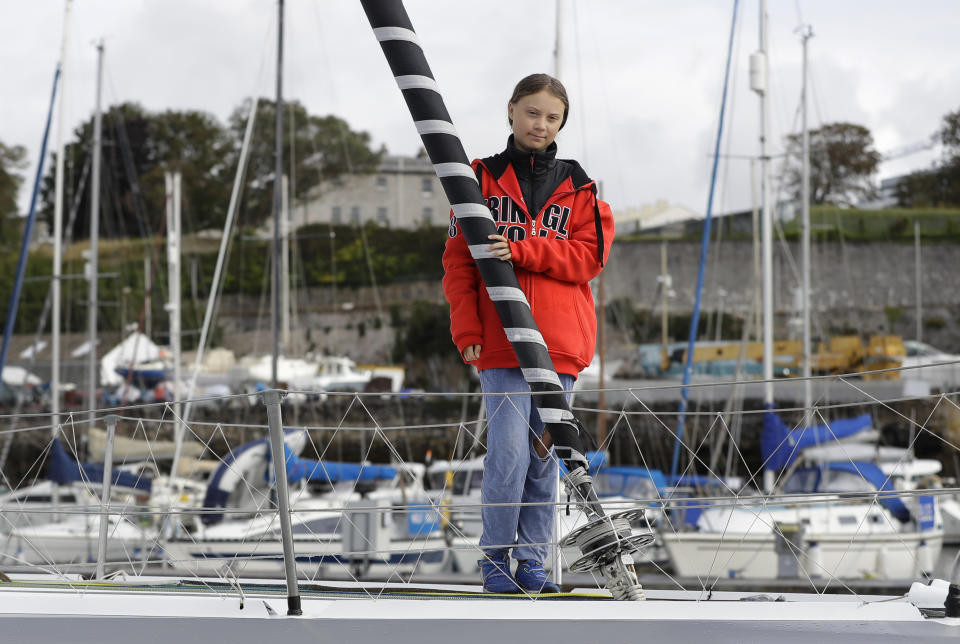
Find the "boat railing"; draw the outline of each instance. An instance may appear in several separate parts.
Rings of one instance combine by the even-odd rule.
[[[483,555],[479,543],[480,496],[452,498],[445,486],[429,490],[430,483],[396,476],[397,464],[423,460],[428,450],[445,456],[453,471],[482,455],[487,420],[462,416],[415,425],[397,422],[397,405],[424,410],[435,404],[439,417],[464,397],[477,409],[483,402],[481,394],[330,393],[309,415],[299,391],[271,390],[258,394],[260,410],[249,406],[249,393],[225,396],[214,402],[221,411],[238,402],[245,407],[240,422],[226,422],[201,412],[187,423],[174,416],[174,404],[166,402],[98,410],[92,420],[84,413],[67,414],[54,426],[45,413],[0,418],[0,440],[15,442],[0,482],[11,489],[1,499],[6,525],[0,525],[0,570],[36,567],[66,573],[80,571],[98,578],[118,571],[204,577],[227,575],[276,578],[285,574],[294,579],[475,579],[474,563]],[[644,520],[657,534],[657,543],[635,562],[637,569],[675,585],[702,587],[750,574],[748,560],[771,556],[783,530],[767,512],[777,503],[803,515],[827,503],[835,510],[870,507],[872,515],[847,513],[860,522],[833,561],[822,545],[835,535],[811,535],[811,529],[792,551],[806,580],[830,580],[842,587],[886,569],[906,579],[935,573],[945,534],[940,502],[952,502],[958,490],[950,487],[778,495],[760,493],[762,462],[745,427],[758,422],[762,409],[709,409],[692,405],[693,430],[682,441],[683,469],[677,482],[645,486],[644,496],[603,498],[604,506],[618,510],[645,508]],[[602,411],[610,420],[600,449],[618,466],[656,472],[674,439],[675,408],[648,402],[656,387],[606,389],[607,407],[599,410],[582,390],[576,410],[589,428]],[[959,411],[955,394],[905,395],[880,400],[862,380],[848,384],[863,395],[861,403],[818,401],[815,414],[824,420],[869,407],[876,416],[898,419],[912,428],[913,457],[921,438],[957,451],[945,429]],[[921,500],[934,499],[933,516],[925,523],[917,516],[911,533],[878,509],[886,497],[899,497],[919,515],[927,511]],[[680,565],[692,539],[712,540],[718,551],[694,573]],[[864,553],[880,528],[893,535],[882,547],[901,556],[879,564],[877,551],[867,566]],[[700,517],[736,509],[748,518],[747,525],[728,525],[715,532]],[[562,495],[545,504],[555,508],[562,531],[574,528],[577,518]],[[108,438],[102,454],[87,453],[89,430],[106,427]],[[52,461],[64,461],[73,479],[61,472],[45,497],[38,486],[48,483]],[[86,503],[65,503],[57,498],[72,489],[86,491]],[[801,409],[786,405],[776,412],[799,423]],[[683,477],[699,476],[710,485],[682,486]],[[182,454],[180,472],[169,471],[176,449]],[[569,565],[573,555],[558,550],[559,566]],[[539,545],[556,549],[560,533]],[[20,526],[9,523],[14,514],[24,517]]]

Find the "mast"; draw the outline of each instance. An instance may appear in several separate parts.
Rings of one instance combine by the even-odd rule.
[[[605,312],[605,271],[601,270],[597,277],[598,285],[597,293],[598,319],[598,344],[599,368],[597,406],[600,410],[598,415],[597,436],[598,447],[602,450],[606,440],[607,428],[607,421],[605,387],[606,386],[605,377],[606,329]],[[602,191],[602,184],[598,181],[598,198]]]
[[[922,276],[920,226],[919,218],[915,216],[914,223],[914,239],[915,261],[915,274],[916,318],[916,342],[922,342]]]
[[[38,158],[37,166],[28,213],[24,226],[23,239],[12,290],[7,311],[7,317],[5,321],[2,342],[0,346],[0,374],[4,368],[16,319],[17,311],[25,273],[30,241],[36,217],[36,206],[43,175],[43,168],[47,153],[47,147],[61,70],[59,62],[55,70],[53,85]],[[5,462],[11,443],[12,434],[6,439],[0,458],[0,467]]]
[[[217,297],[220,290],[221,277],[226,256],[226,251],[238,205],[239,198],[245,173],[254,124],[258,105],[258,98],[252,98],[236,172],[214,272],[196,353],[195,363],[186,395],[188,401],[184,410],[183,427],[188,426],[192,407],[191,401],[195,392],[200,366],[202,362]],[[176,446],[172,472],[176,472],[180,450],[180,443]]]
[[[811,413],[812,399],[811,362],[810,285],[810,205],[809,201],[810,181],[809,142],[807,100],[807,65],[808,41],[813,35],[809,25],[802,25],[801,34],[803,51],[801,104],[802,108],[802,186],[801,190],[802,214],[802,311],[803,337],[804,419],[804,428],[812,425]]]
[[[715,140],[710,184],[701,240],[701,249],[693,309],[690,324],[682,384],[681,396],[674,447],[671,461],[670,480],[675,482],[679,463],[680,449],[684,435],[685,415],[688,407],[688,388],[692,375],[693,360],[700,314],[700,307],[706,267],[711,227],[713,203],[714,199],[727,101],[736,25],[739,2],[735,0],[728,42],[728,51],[726,59],[717,132]]]
[[[560,79],[561,75],[562,47],[562,19],[563,15],[562,8],[562,4],[563,0],[556,0],[555,44],[554,55],[554,77]]]
[[[290,286],[290,223],[289,200],[289,179],[287,175],[283,175],[282,180],[281,231],[282,243],[281,266],[281,326],[282,340],[281,345],[286,355],[291,355],[291,309]]]
[[[277,50],[275,116],[275,161],[273,210],[272,281],[271,330],[272,338],[271,385],[275,390],[278,386],[279,326],[278,315],[280,308],[280,258],[281,254],[280,233],[280,222],[282,207],[283,179],[283,141],[282,136],[283,122],[282,75],[283,40],[283,25],[284,5],[283,0],[278,0],[278,27]]]
[[[89,352],[88,361],[88,406],[90,427],[93,426],[97,404],[97,368],[98,280],[98,248],[100,205],[100,183],[102,140],[102,115],[101,106],[104,45],[102,38],[96,46],[98,57],[95,107],[91,189],[89,270],[88,337]]]
[[[773,344],[774,340],[773,323],[773,260],[772,249],[773,245],[772,226],[770,160],[768,149],[770,127],[767,54],[767,21],[766,0],[760,0],[760,48],[750,57],[751,79],[751,89],[760,96],[760,149],[761,171],[761,237],[762,271],[763,336],[763,357],[764,403],[767,408],[773,408]]]
[[[144,301],[145,319],[144,330],[147,337],[152,339],[152,285],[153,281],[152,270],[152,264],[150,255],[144,255],[144,280],[145,288]]]
[[[180,444],[183,428],[181,421],[180,386],[181,378],[181,229],[181,172],[165,172],[166,198],[168,283],[170,301],[166,307],[169,317],[169,342],[173,356],[173,394],[176,443]],[[175,476],[177,472],[173,471],[170,476]]]
[[[561,77],[562,55],[562,0],[555,0],[555,22],[554,77],[558,79]],[[559,586],[562,581],[562,563],[561,549],[554,546],[551,550],[552,569],[551,581]],[[606,420],[603,413],[598,416],[597,425],[597,443],[602,447],[605,436]],[[558,542],[562,536],[559,532],[560,528],[559,505],[555,511],[554,524],[554,540]],[[605,340],[601,317],[598,321],[598,341],[601,348],[599,355],[603,355],[603,344]],[[602,409],[606,406],[602,390],[598,395],[597,407]],[[562,476],[558,471],[557,488],[557,498],[561,498]],[[603,363],[600,367],[600,377],[598,388],[603,390]],[[601,280],[600,284],[601,298],[603,286]],[[483,413],[485,405],[481,404],[481,410]],[[602,270],[599,277],[602,281]],[[601,304],[600,311],[604,310]]]
[[[659,277],[661,296],[661,340],[663,347],[663,351],[666,352],[669,338],[668,328],[669,324],[668,301],[670,291],[672,287],[672,282],[667,270],[668,263],[667,258],[667,240],[661,241],[661,272]]]
[[[59,422],[60,404],[60,348],[61,312],[62,241],[64,186],[63,187],[64,165],[63,125],[64,121],[64,101],[66,74],[66,57],[69,29],[69,19],[72,0],[65,0],[64,31],[62,42],[60,67],[61,71],[60,92],[58,99],[57,140],[57,152],[55,178],[54,237],[52,288],[52,318],[51,337],[52,353],[51,376],[51,407],[54,436],[58,433],[57,426]]]

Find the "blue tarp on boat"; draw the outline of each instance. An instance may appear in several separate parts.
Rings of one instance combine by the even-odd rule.
[[[271,469],[268,465],[270,450],[268,435],[240,446],[224,457],[220,465],[211,476],[207,485],[203,506],[206,512],[200,516],[204,524],[210,525],[223,520],[223,513],[209,513],[210,509],[226,507],[230,496],[241,482],[248,477],[259,477],[259,472],[253,473],[259,468],[265,467],[263,474],[267,481],[272,475]],[[288,477],[297,466],[290,457],[296,458],[296,452],[302,450],[306,440],[306,434],[303,430],[285,429],[284,437],[287,471]],[[295,450],[291,448],[291,442],[296,446]]]
[[[327,481],[331,483],[341,481],[369,481],[385,479],[392,479],[397,473],[396,468],[390,466],[327,461],[323,461],[294,457],[294,475],[290,475],[290,461],[288,461],[288,475],[297,477],[289,480],[294,481],[304,479],[314,481]]]
[[[69,455],[58,439],[54,439],[51,446],[48,479],[59,484],[67,484],[75,482],[86,482],[98,485],[102,484],[104,473],[104,465],[92,463],[82,463]],[[143,476],[129,472],[114,469],[112,475],[112,485],[127,488],[140,490],[147,493],[151,490],[152,480]]]
[[[284,447],[287,476],[290,483],[298,482],[302,480],[315,481],[324,481],[332,483],[343,481],[371,481],[395,478],[397,472],[396,468],[388,465],[377,465],[346,462],[321,461],[299,457],[286,443]],[[270,460],[269,452],[266,459]]]
[[[815,479],[803,491],[809,493],[847,492],[847,489],[832,489],[828,481],[824,481],[823,471],[844,472],[852,474],[868,482],[881,492],[894,492],[895,488],[886,474],[874,463],[858,461],[830,462],[820,466],[805,468],[798,468],[791,477],[804,477],[816,473]],[[878,497],[878,502],[892,513],[899,520],[906,523],[910,518],[910,511],[899,497],[886,495]]]
[[[868,413],[853,418],[836,420],[826,425],[817,425],[805,428],[790,429],[786,427],[778,415],[770,411],[763,413],[763,423],[761,441],[761,451],[766,469],[779,470],[790,465],[804,448],[833,441],[854,435],[871,427],[873,421]]]
[[[607,466],[607,452],[599,450],[586,452],[586,457],[598,496],[621,496],[633,498],[654,498],[663,494],[666,489],[666,478],[662,471],[636,466]],[[559,464],[561,476],[568,473],[562,461]]]
[[[230,496],[245,478],[261,480],[272,484],[273,474],[269,437],[265,436],[241,446],[226,456],[211,476],[207,486],[203,507],[207,510],[227,507]],[[297,455],[305,447],[306,435],[303,430],[286,429],[284,438],[285,466],[288,482],[295,483],[304,480],[323,480],[334,482],[346,480],[363,481],[394,478],[397,470],[391,466],[331,462],[302,458]],[[220,513],[204,513],[201,518],[205,524],[210,525],[221,521],[224,515]]]
[[[163,369],[130,369],[123,367],[117,367],[113,370],[125,380],[129,378],[135,383],[143,387],[154,387],[158,384],[170,379],[168,373]]]

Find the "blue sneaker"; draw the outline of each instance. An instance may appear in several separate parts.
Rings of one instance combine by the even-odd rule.
[[[510,565],[508,555],[504,549],[497,551],[489,551],[484,558],[478,561],[483,582],[484,591],[490,593],[519,593],[518,585],[510,575]]]
[[[531,559],[519,561],[515,574],[515,583],[528,592],[535,593],[560,593],[559,587],[548,579],[547,574],[541,562]]]

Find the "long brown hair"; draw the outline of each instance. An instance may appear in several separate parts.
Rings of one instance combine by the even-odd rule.
[[[539,73],[526,76],[518,82],[508,103],[514,105],[523,97],[537,93],[545,89],[552,95],[561,100],[564,106],[564,112],[559,130],[563,128],[567,120],[569,109],[569,102],[565,88],[559,80],[547,74]],[[508,115],[508,120],[512,127],[512,120]]]

